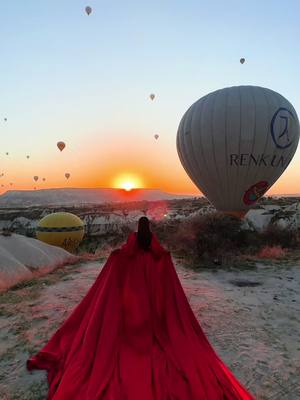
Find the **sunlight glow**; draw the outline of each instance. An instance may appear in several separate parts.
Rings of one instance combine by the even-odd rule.
[[[121,174],[114,180],[113,185],[114,188],[119,188],[123,189],[127,191],[131,191],[133,189],[142,188],[143,184],[140,178],[135,175],[131,174]]]

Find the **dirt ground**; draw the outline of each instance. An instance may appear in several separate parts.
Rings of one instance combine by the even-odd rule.
[[[184,269],[177,260],[177,270],[188,298],[203,329],[217,352],[237,377],[253,394],[259,400],[300,400],[300,345],[299,341],[300,319],[300,267],[296,262],[270,265],[256,263],[254,267],[247,269],[214,269],[198,271]],[[0,400],[46,400],[47,386],[45,371],[26,372],[25,364],[28,357],[42,347],[83,297],[101,270],[103,262],[97,261],[90,261],[62,268],[38,279],[28,282],[0,295]]]

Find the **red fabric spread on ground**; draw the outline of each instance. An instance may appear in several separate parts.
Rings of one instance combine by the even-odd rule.
[[[239,400],[255,399],[239,382],[214,351],[201,328],[186,298],[169,253],[162,248],[153,234],[151,251],[146,252],[138,248],[135,234],[131,234],[126,244],[120,249],[112,252],[101,272],[87,294],[69,317],[37,355],[27,361],[27,369],[46,369],[48,373],[49,390],[48,399],[55,400]]]

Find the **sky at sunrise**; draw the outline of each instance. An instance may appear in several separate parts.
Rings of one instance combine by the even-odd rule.
[[[197,0],[110,0],[0,0],[0,132],[1,138],[0,161],[0,194],[9,189],[25,189],[59,187],[118,187],[128,181],[139,187],[155,188],[174,193],[200,193],[181,166],[176,149],[176,134],[181,117],[190,105],[205,94],[220,88],[237,85],[256,85],[271,88],[286,97],[300,114],[299,44],[300,32],[300,2],[296,0],[207,1]],[[300,193],[300,147],[287,170],[271,189],[269,193]],[[65,141],[66,147],[61,153],[56,146],[57,141]],[[88,16],[85,12],[85,6],[92,6],[93,12]],[[148,97],[152,92],[157,96],[153,101]],[[71,174],[70,180],[65,178],[66,171]],[[32,179],[35,174],[40,179],[36,182]],[[245,56],[245,65],[238,61]]]

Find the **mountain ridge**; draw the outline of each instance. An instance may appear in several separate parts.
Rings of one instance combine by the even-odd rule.
[[[47,206],[52,205],[61,206],[73,204],[75,205],[90,204],[99,204],[115,202],[146,201],[150,201],[167,200],[184,198],[197,197],[192,195],[182,195],[174,194],[162,191],[159,189],[149,189],[139,188],[128,191],[123,189],[103,188],[55,188],[51,189],[27,190],[10,190],[1,195],[0,196],[0,207],[29,206]]]

